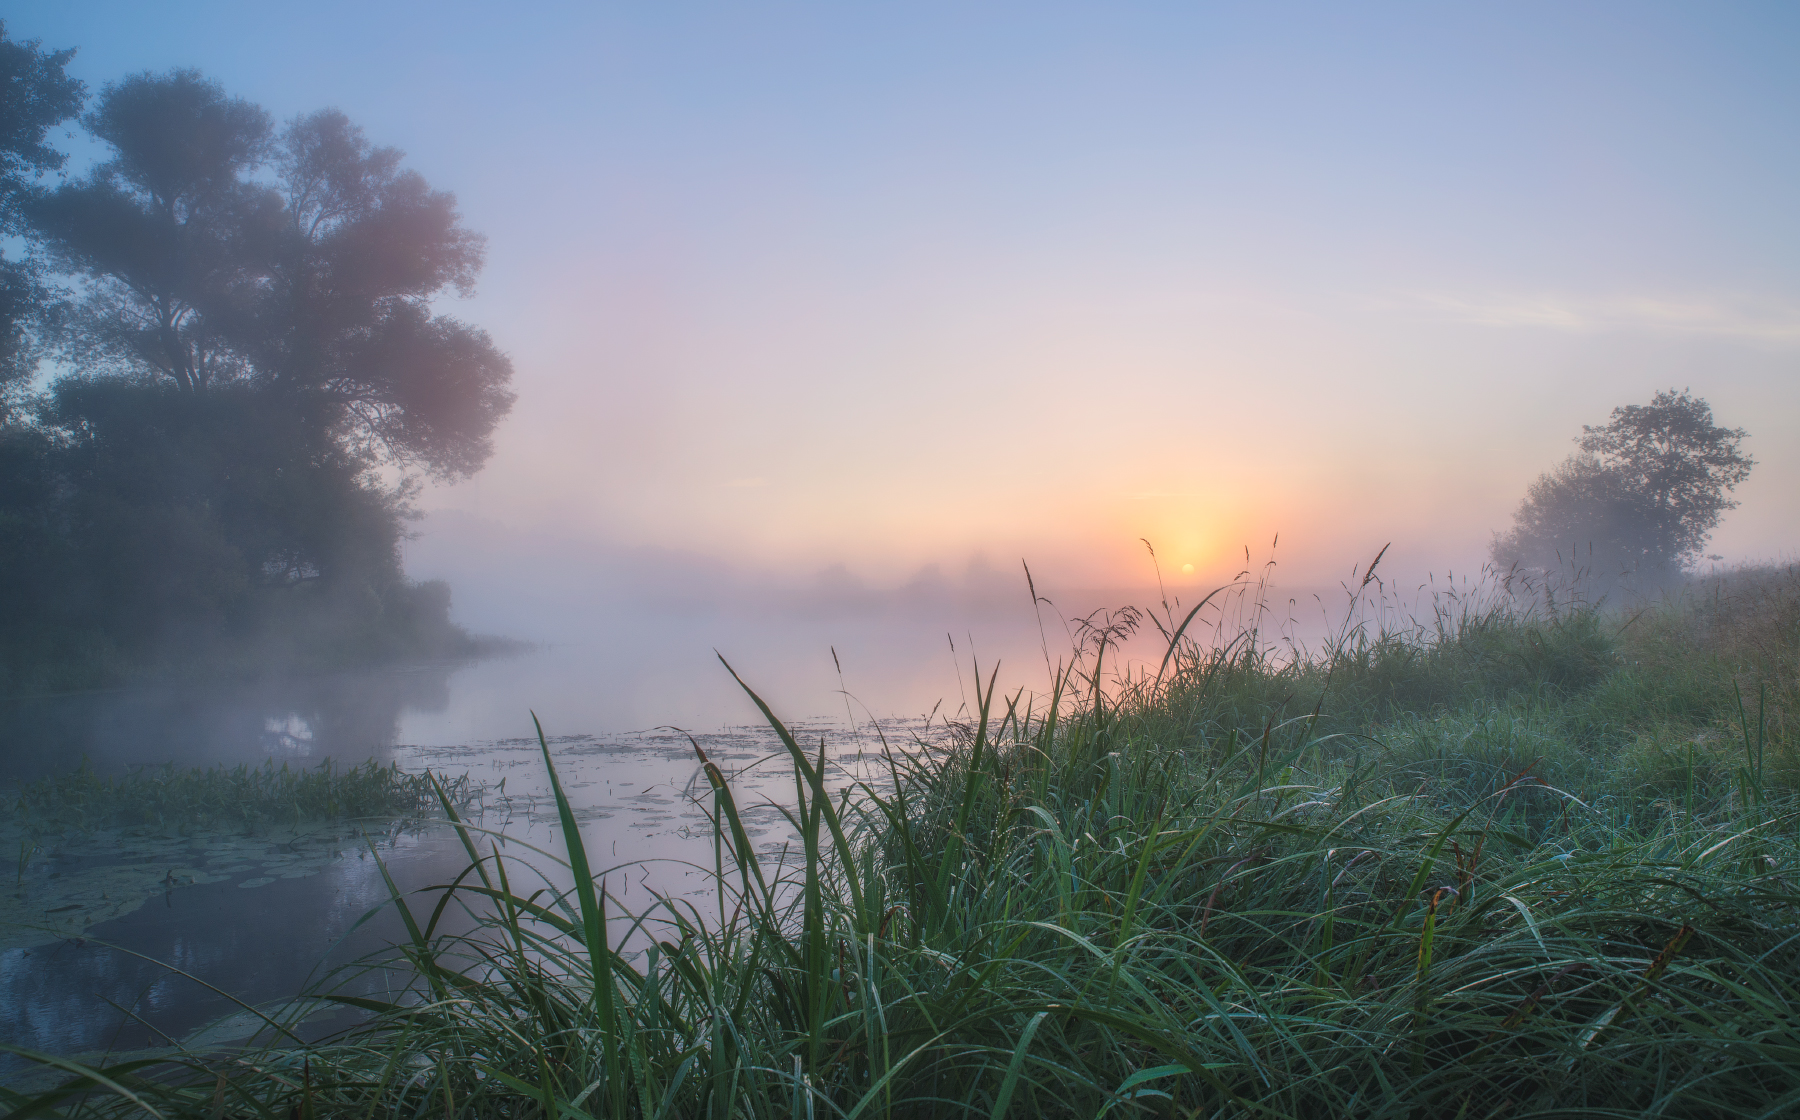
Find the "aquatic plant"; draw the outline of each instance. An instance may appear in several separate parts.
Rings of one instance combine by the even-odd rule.
[[[435,808],[438,802],[429,775],[404,772],[395,763],[384,766],[373,760],[343,768],[328,758],[313,767],[291,768],[287,763],[204,768],[140,767],[115,775],[100,773],[84,759],[74,770],[15,785],[9,795],[0,795],[0,820],[36,833],[131,828],[184,832],[200,828],[232,827],[252,830],[274,824],[326,819],[410,816]],[[465,802],[476,793],[466,776],[447,782],[452,799]]]

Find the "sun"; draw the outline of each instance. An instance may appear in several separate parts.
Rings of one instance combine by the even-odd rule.
[[[1195,569],[1193,563],[1183,563],[1181,570],[1183,574],[1191,575]]]

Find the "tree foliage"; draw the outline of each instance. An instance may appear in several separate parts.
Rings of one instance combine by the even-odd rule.
[[[74,51],[45,52],[38,41],[7,41],[4,24],[0,21],[0,233],[20,232],[20,209],[37,177],[63,167],[66,157],[46,143],[49,131],[80,111],[83,84],[63,72]],[[9,420],[24,386],[36,368],[39,330],[50,299],[37,268],[30,261],[7,260],[0,254],[0,424]]]
[[[161,76],[144,74],[107,85],[82,125],[112,150],[112,156],[79,181],[31,201],[26,212],[34,231],[64,270],[87,280],[73,331],[65,339],[65,356],[87,375],[135,375],[147,381],[167,380],[190,394],[245,374],[245,364],[226,336],[230,306],[243,300],[261,279],[258,227],[271,222],[269,191],[245,179],[266,157],[270,124],[266,112],[232,98],[191,70]]]
[[[325,421],[340,441],[358,455],[447,479],[468,477],[486,463],[494,427],[510,408],[510,365],[484,332],[432,311],[431,301],[447,290],[469,294],[482,264],[482,238],[462,227],[453,198],[402,167],[398,150],[374,147],[343,114],[331,109],[295,119],[277,134],[263,111],[186,69],[163,75],[145,74],[107,85],[83,124],[114,153],[86,178],[34,201],[29,212],[36,230],[64,266],[89,281],[67,351],[82,369],[170,383],[187,394],[246,380],[290,407],[325,409]]]
[[[223,646],[242,650],[308,631],[318,646],[403,647],[448,610],[443,590],[408,586],[397,555],[409,498],[422,476],[451,481],[476,473],[491,454],[493,429],[511,407],[510,364],[485,332],[436,310],[440,296],[471,293],[482,264],[483,239],[463,226],[453,197],[404,167],[399,150],[376,146],[335,109],[299,116],[278,129],[267,113],[189,69],[108,82],[80,121],[107,153],[87,174],[49,189],[9,179],[15,226],[38,251],[27,285],[0,288],[0,313],[10,294],[69,371],[6,426],[0,523],[31,529],[0,550],[0,581],[39,593],[8,601],[14,659],[72,635],[131,664]],[[62,157],[41,143],[45,127],[80,110],[80,87],[52,81],[69,55],[0,41],[0,69],[28,55],[41,79],[10,113],[0,139],[20,137],[9,169],[55,169]],[[35,355],[21,352],[21,378],[36,369]],[[6,687],[8,649],[0,647],[0,691]],[[11,129],[14,116],[39,126]]]
[[[1728,496],[1748,475],[1755,462],[1739,450],[1746,430],[1717,426],[1708,403],[1686,391],[1657,392],[1650,404],[1617,407],[1606,426],[1584,426],[1579,453],[1534,481],[1516,514],[1513,529],[1495,538],[1492,551],[1496,562],[1544,568],[1572,565],[1591,569],[1598,575],[1677,573],[1700,559],[1710,536],[1726,512],[1739,504]]]
[[[513,402],[505,387],[512,369],[485,333],[444,316],[433,316],[428,302],[447,287],[468,295],[482,264],[483,239],[460,226],[451,194],[430,189],[421,176],[399,168],[401,152],[373,147],[342,113],[330,109],[294,120],[283,133],[276,153],[283,203],[268,287],[262,290],[244,334],[251,365],[283,390],[318,393],[338,409],[346,436],[368,452],[451,479],[476,472],[491,452],[490,431]]]
[[[62,167],[67,157],[46,143],[49,130],[78,113],[83,93],[83,83],[65,73],[65,67],[75,54],[73,50],[45,52],[39,41],[6,40],[4,21],[0,21],[0,191],[4,217],[13,218],[15,204],[28,176],[35,177]]]

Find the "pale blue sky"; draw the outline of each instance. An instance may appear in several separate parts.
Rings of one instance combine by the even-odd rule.
[[[80,48],[72,70],[93,86],[135,70],[194,66],[280,116],[335,104],[460,201],[468,223],[491,238],[482,293],[456,312],[489,328],[517,362],[520,403],[486,475],[425,501],[521,528],[550,521],[613,544],[662,544],[759,564],[811,568],[838,561],[880,579],[926,562],[1029,554],[1084,580],[1130,579],[1143,535],[1205,576],[1241,545],[1283,531],[1293,569],[1334,572],[1393,538],[1396,561],[1420,570],[1476,562],[1534,475],[1567,454],[1581,426],[1667,386],[1693,386],[1728,424],[1749,427],[1759,466],[1716,544],[1733,558],[1791,554],[1800,486],[1800,144],[1800,9],[1790,4],[603,5],[56,3],[3,6],[10,35]]]

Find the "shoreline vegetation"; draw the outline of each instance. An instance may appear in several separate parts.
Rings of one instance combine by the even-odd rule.
[[[439,798],[470,860],[455,881],[393,898],[410,939],[328,981],[314,996],[381,968],[400,978],[387,999],[337,996],[367,1018],[332,1038],[305,1044],[279,1019],[243,1048],[89,1066],[39,1055],[67,1077],[59,1089],[0,1095],[18,1116],[871,1117],[1781,1117],[1800,1105],[1800,565],[1732,570],[1623,610],[1516,585],[1439,598],[1432,618],[1387,630],[1348,625],[1318,651],[1282,651],[1252,629],[1195,642],[1178,612],[1117,612],[1083,628],[1081,647],[1044,694],[997,692],[997,670],[979,671],[975,714],[940,741],[885,744],[889,781],[838,788],[826,742],[799,742],[759,698],[794,770],[793,846],[777,860],[750,843],[727,776],[695,746],[713,821],[715,907],[668,899],[633,914],[593,872],[546,746],[566,851],[534,853],[544,877]],[[1146,622],[1162,629],[1170,651],[1158,671],[1112,671],[1116,643]],[[479,922],[470,934],[440,933],[443,915],[465,907]]]

